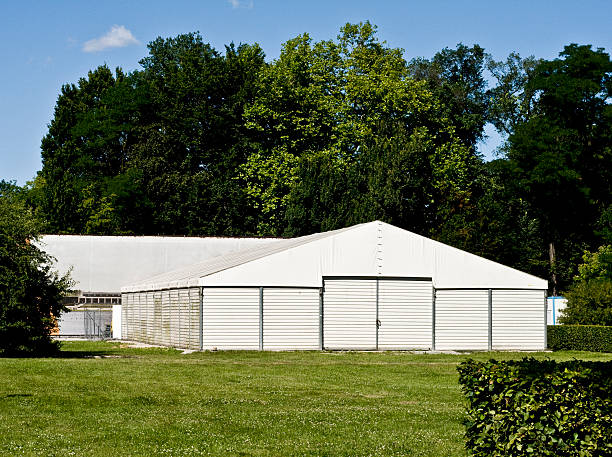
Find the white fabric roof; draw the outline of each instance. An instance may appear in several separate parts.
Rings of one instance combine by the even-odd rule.
[[[339,230],[315,234],[298,238],[274,241],[264,246],[259,246],[236,252],[151,278],[123,288],[124,292],[191,286],[274,286],[321,287],[323,276],[431,277],[436,288],[506,288],[547,289],[547,281],[379,221],[375,221]]]
[[[39,247],[56,259],[55,268],[61,275],[72,269],[71,277],[76,281],[74,289],[89,292],[119,293],[126,284],[138,282],[152,276],[236,251],[256,246],[264,246],[278,239],[252,238],[126,236],[43,235],[39,242]]]

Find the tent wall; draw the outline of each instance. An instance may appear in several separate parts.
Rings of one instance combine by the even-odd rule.
[[[240,349],[255,350],[260,349],[260,288],[246,287],[244,288],[205,288],[203,292],[203,349]]]
[[[518,350],[541,349],[546,345],[544,337],[546,330],[544,320],[544,311],[545,295],[544,291],[530,290],[492,290],[492,350],[499,350],[511,349]]]
[[[430,280],[380,279],[378,283],[378,319],[380,323],[378,339],[378,349],[430,349],[432,341],[432,310],[433,288]]]
[[[497,289],[444,289],[435,291],[435,350],[542,350],[546,348],[545,290]]]
[[[391,278],[346,277],[324,279],[324,288],[263,287],[197,287],[123,294],[122,319],[122,337],[126,339],[161,345],[193,349],[302,350],[330,349],[353,350],[397,349],[474,350],[545,350],[545,295],[543,290],[471,289],[434,289],[429,278]]]
[[[151,344],[193,349],[200,349],[199,324],[199,288],[178,289],[149,292],[122,293],[122,338],[128,340],[139,341]]]
[[[377,341],[377,333],[376,324],[377,314],[376,310],[377,302],[377,281],[373,279],[326,279],[324,283],[323,306],[324,324],[323,322],[324,336],[323,340],[325,349],[354,349],[369,350],[376,349]]]
[[[488,350],[488,290],[436,290],[435,305],[435,350]]]
[[[263,350],[315,350],[320,348],[320,313],[319,309],[320,289],[286,288],[263,288]]]
[[[329,349],[430,349],[432,341],[432,300],[433,289],[431,278],[329,278],[324,280],[323,308],[324,348]]]

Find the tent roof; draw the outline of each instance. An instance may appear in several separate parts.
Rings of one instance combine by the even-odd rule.
[[[272,241],[265,245],[248,248],[153,277],[122,289],[124,293],[178,287],[203,286],[272,286],[321,287],[323,277],[337,276],[416,277],[431,277],[436,288],[510,288],[547,289],[547,282],[542,279],[379,221],[375,221],[338,230],[314,234],[297,238]]]
[[[186,267],[151,277],[140,283],[123,289],[140,290],[146,290],[171,287],[182,285],[199,285],[193,281],[227,269],[241,265],[267,256],[278,253],[300,246],[356,228],[363,224],[346,228],[289,239],[277,239],[263,245],[240,250],[218,257],[193,264]]]
[[[70,276],[75,282],[73,289],[85,292],[110,293],[119,293],[122,287],[129,283],[135,283],[143,281],[150,277],[233,252],[256,246],[263,246],[278,240],[262,238],[200,237],[120,236],[76,235],[42,235],[36,244],[55,259],[54,268],[62,275],[70,271]]]

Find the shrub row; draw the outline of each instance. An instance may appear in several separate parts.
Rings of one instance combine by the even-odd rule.
[[[608,456],[612,455],[612,362],[594,362],[574,361],[558,363],[550,360],[539,361],[529,357],[519,361],[497,362],[477,362],[469,360],[459,365],[458,369],[462,388],[468,400],[466,427],[467,449],[475,456]]]
[[[572,325],[557,325],[555,326],[548,326],[547,331],[547,337],[548,347],[553,350],[575,350],[605,352],[612,352],[612,326]]]

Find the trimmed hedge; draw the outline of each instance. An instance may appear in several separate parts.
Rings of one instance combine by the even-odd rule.
[[[612,362],[586,362],[577,360],[559,363],[550,360],[540,361],[533,358],[525,358],[520,361],[498,362],[494,360],[487,362],[466,361],[458,366],[462,389],[468,400],[466,427],[467,449],[475,456],[586,456],[595,457],[612,455]]]
[[[573,350],[603,352],[612,352],[612,326],[570,325],[547,326],[547,336],[548,348],[555,350]]]

